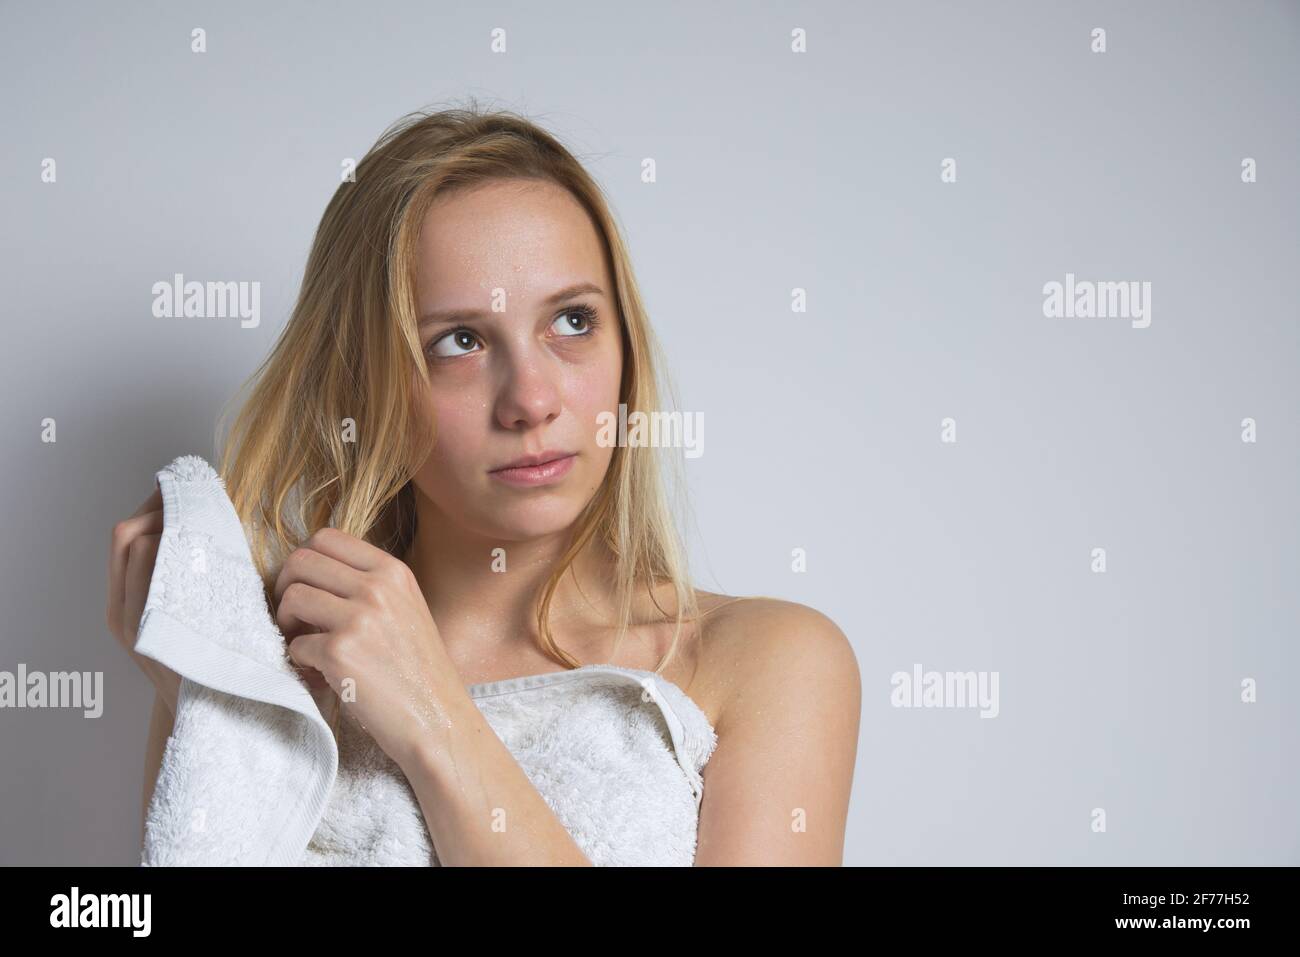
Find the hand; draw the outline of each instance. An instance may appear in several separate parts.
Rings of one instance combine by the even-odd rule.
[[[165,666],[134,651],[135,644],[155,565],[164,523],[161,492],[155,481],[154,491],[131,516],[117,523],[112,530],[110,545],[106,618],[109,630],[154,685],[157,692],[174,714],[181,679],[178,674]]]
[[[442,735],[448,725],[447,710],[438,697],[449,675],[456,674],[414,575],[405,563],[379,548],[340,530],[327,527],[316,532],[287,558],[275,584],[276,622],[288,641],[288,652],[297,665],[315,671],[338,695],[349,712],[400,767],[416,757],[419,747]]]

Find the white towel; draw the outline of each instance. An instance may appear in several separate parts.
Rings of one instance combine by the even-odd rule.
[[[182,675],[173,733],[166,744],[156,786],[146,814],[142,866],[229,865],[298,865],[321,816],[337,773],[337,744],[305,682],[295,670],[283,637],[271,617],[245,532],[220,478],[208,462],[196,455],[183,455],[156,473],[163,500],[164,528],[134,650]]]

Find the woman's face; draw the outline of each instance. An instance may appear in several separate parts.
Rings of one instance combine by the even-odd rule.
[[[623,356],[619,318],[615,313],[612,283],[599,234],[581,206],[566,190],[546,181],[497,181],[437,198],[424,220],[418,247],[417,311],[427,372],[422,415],[434,418],[436,440],[432,453],[414,478],[417,488],[437,509],[436,523],[451,522],[479,535],[503,541],[525,540],[567,529],[599,488],[615,450],[597,443],[598,413],[617,413]],[[531,484],[515,472],[513,482],[495,471],[524,457],[547,452],[573,453],[562,476]]]

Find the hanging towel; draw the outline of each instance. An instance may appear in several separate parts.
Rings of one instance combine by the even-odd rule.
[[[220,477],[204,458],[185,454],[156,473],[163,501],[164,527],[134,650],[182,675],[173,732],[166,743],[157,782],[146,814],[142,866],[231,865],[297,865],[321,817],[337,772],[337,745],[308,687],[294,667],[283,636],[272,619],[244,530]]]

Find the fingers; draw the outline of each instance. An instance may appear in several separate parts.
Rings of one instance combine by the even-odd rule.
[[[321,667],[325,646],[331,636],[327,633],[340,631],[347,623],[349,604],[345,599],[302,582],[290,582],[277,606],[275,621],[286,638],[289,655],[299,667],[299,671],[310,688],[319,689],[329,685]]]
[[[306,684],[313,690],[329,687],[329,683],[319,666],[327,632],[337,632],[347,624],[349,605],[347,600],[359,594],[365,582],[364,572],[350,562],[367,561],[364,551],[353,546],[361,541],[338,530],[327,528],[319,531],[288,556],[278,575],[273,588],[277,624],[286,638],[288,650]]]
[[[278,602],[275,617],[277,625],[286,638],[306,632],[334,632],[343,630],[348,622],[348,601],[329,592],[301,582],[291,582]]]
[[[307,634],[298,636],[288,643],[287,649],[290,656],[299,667],[300,672],[310,687],[315,689],[323,687],[328,684],[320,667],[324,664],[324,645],[327,639],[324,634]]]
[[[123,630],[123,608],[125,600],[127,562],[129,549],[132,541],[141,534],[161,533],[163,526],[161,491],[155,486],[154,491],[132,516],[119,522],[113,527],[110,540],[106,617],[109,629],[122,640],[126,640]]]
[[[305,545],[310,548],[337,560],[355,569],[363,571],[379,571],[389,560],[395,560],[389,553],[363,540],[338,529],[325,527],[318,530],[310,536]]]
[[[297,581],[344,598],[354,597],[359,593],[363,579],[363,573],[342,561],[309,546],[303,546],[291,553],[284,563],[277,577],[273,590],[274,600],[278,605],[289,585]]]

